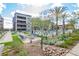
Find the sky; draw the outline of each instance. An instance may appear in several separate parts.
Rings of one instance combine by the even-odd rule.
[[[40,16],[40,14],[42,11],[45,11],[43,12],[44,15],[47,15],[47,10],[56,6],[63,6],[63,5],[65,6],[68,7],[68,12],[72,12],[76,10],[79,10],[79,3],[78,3],[78,0],[73,0],[73,1],[72,0],[16,0],[15,2],[14,0],[0,0],[0,15],[5,18],[4,20],[5,20],[4,26],[5,28],[12,28],[12,18],[13,18],[15,12],[20,12],[21,13],[32,15],[32,17],[37,17]],[[10,26],[6,25],[8,23],[10,24]],[[6,25],[6,26],[5,25]]]

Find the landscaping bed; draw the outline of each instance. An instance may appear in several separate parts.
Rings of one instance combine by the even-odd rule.
[[[47,38],[43,36],[41,37],[43,41],[43,47],[43,54],[47,56],[61,56],[66,55],[78,42],[79,44],[79,31],[74,31],[76,32],[68,33],[67,33],[63,35],[64,34],[57,36],[59,37],[54,38],[53,36],[53,38],[47,37]],[[44,46],[48,46],[46,47],[44,47]]]
[[[69,33],[62,35],[57,36],[59,37],[54,38],[54,37],[50,39],[49,37],[45,38],[46,37],[42,37],[43,39],[43,43],[46,45],[53,45],[58,46],[63,48],[67,48],[70,49],[77,44],[78,41],[79,43],[79,31],[75,32]]]
[[[17,34],[13,34],[12,36],[13,40],[12,42],[3,43],[5,44],[5,47],[2,55],[5,56],[22,56],[27,55],[27,49],[26,51],[23,47],[23,43],[24,44],[18,36]]]
[[[79,31],[74,31],[76,32],[69,33],[55,37],[52,38],[44,36],[38,36],[41,37],[41,38],[43,42],[43,49],[41,49],[41,43],[40,45],[41,41],[33,42],[28,44],[24,44],[21,39],[20,39],[16,33],[12,33],[13,42],[9,42],[5,43],[5,48],[3,53],[4,57],[6,55],[10,56],[8,55],[15,56],[13,55],[18,56],[27,56],[28,55],[35,56],[39,55],[38,56],[44,55],[42,56],[64,56],[76,45],[79,41],[79,34],[78,36],[79,32]]]

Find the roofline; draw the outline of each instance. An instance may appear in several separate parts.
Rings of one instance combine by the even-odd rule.
[[[13,15],[19,14],[23,15],[32,17],[33,16],[25,14],[17,12]]]

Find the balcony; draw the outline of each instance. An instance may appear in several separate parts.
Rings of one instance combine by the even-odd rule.
[[[26,19],[26,17],[21,16],[17,16],[17,18],[22,19]]]
[[[16,24],[21,25],[26,25],[26,23],[21,23],[19,22]]]

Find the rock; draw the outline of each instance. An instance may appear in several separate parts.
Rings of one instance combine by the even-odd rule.
[[[67,50],[67,49],[54,46],[49,46],[45,48],[43,52],[44,55],[49,56],[61,56],[66,54],[69,50]]]

